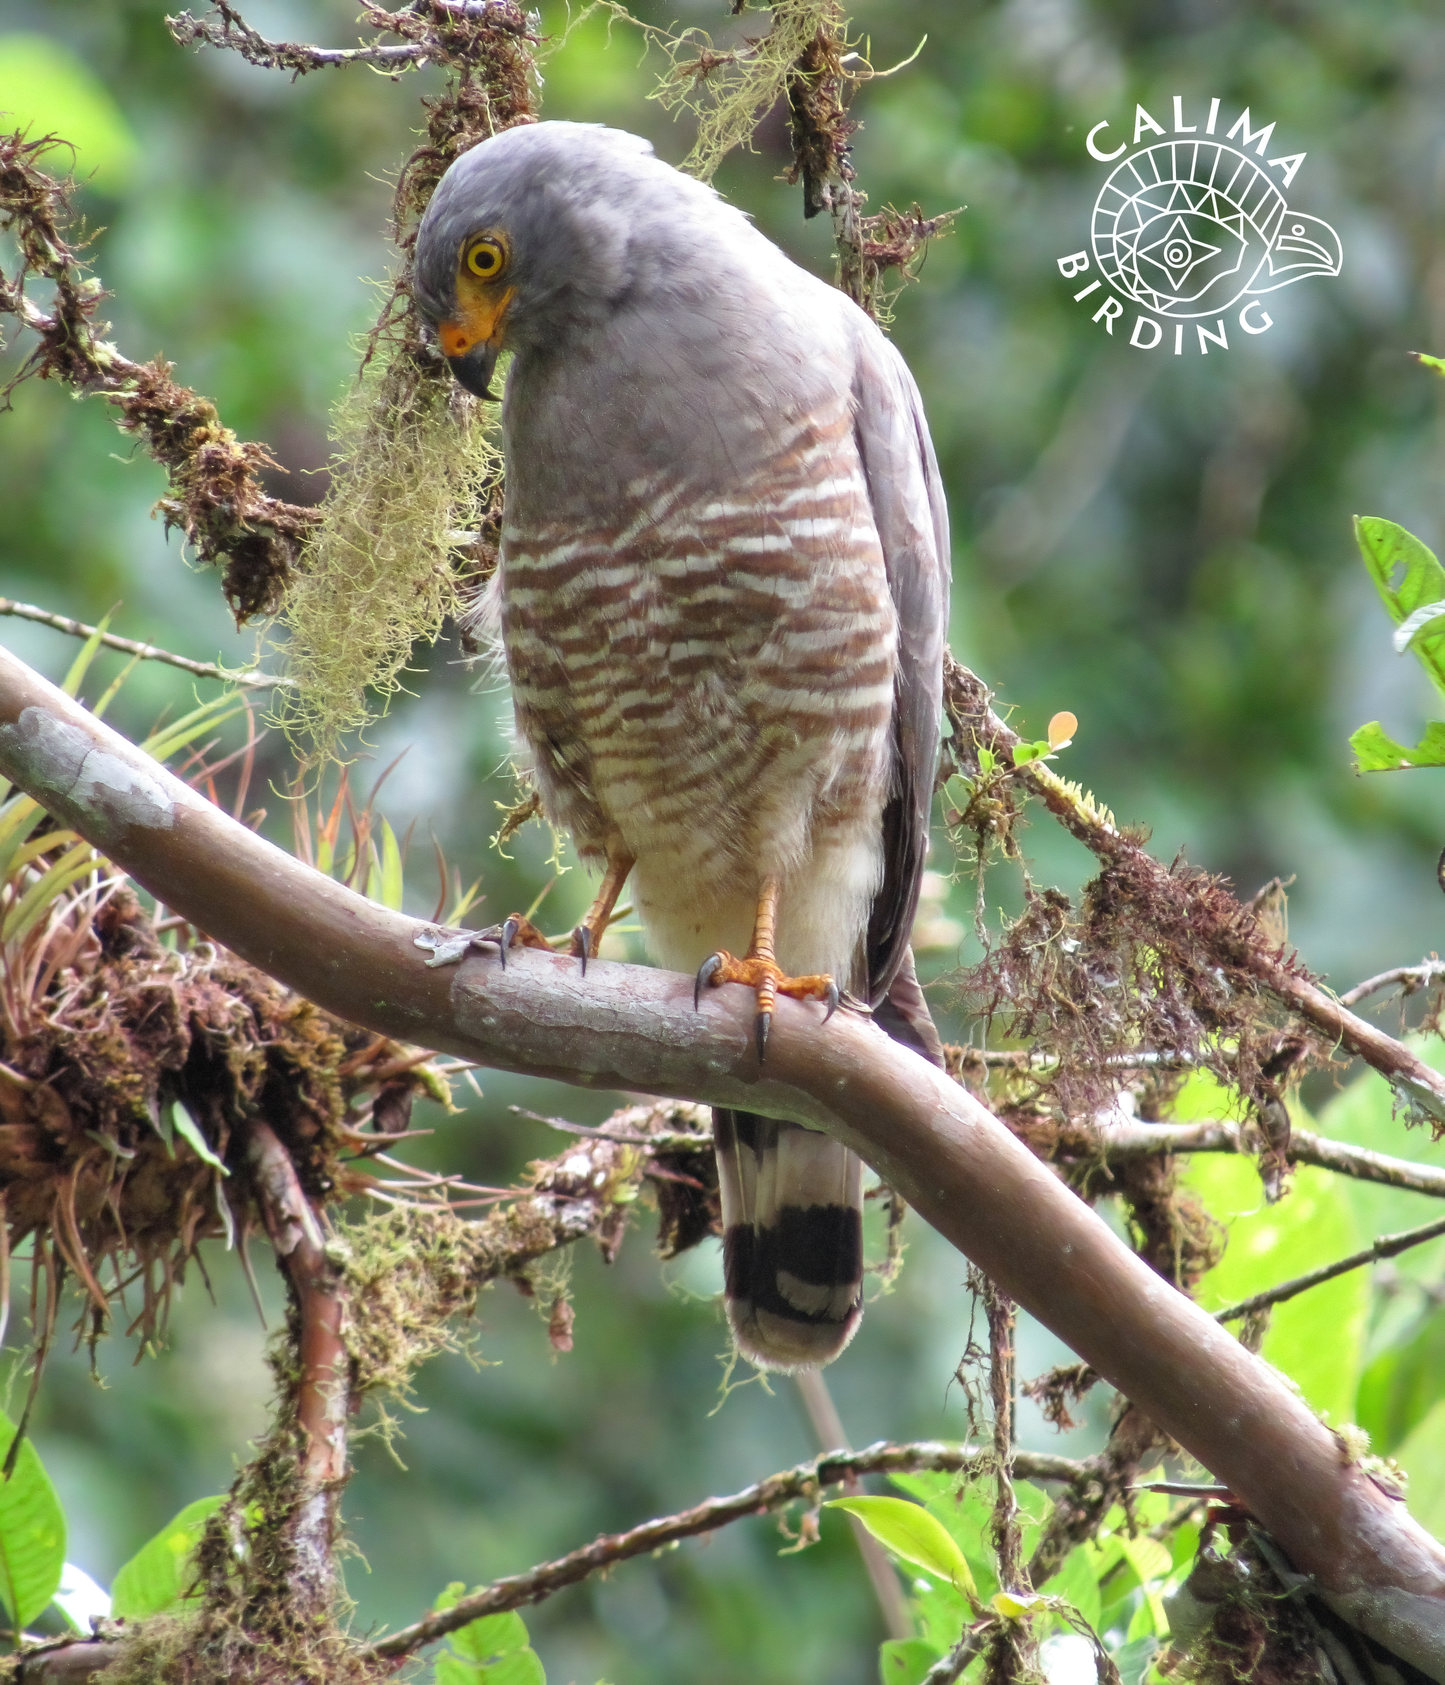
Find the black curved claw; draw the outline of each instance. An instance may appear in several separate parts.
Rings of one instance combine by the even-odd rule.
[[[759,1011],[755,1020],[755,1038],[759,1062],[760,1066],[764,1062],[768,1042],[772,1013],[767,1011]]]
[[[581,962],[581,975],[585,978],[588,960],[591,953],[591,932],[588,926],[584,924],[579,924],[572,933],[572,939]]]
[[[703,989],[723,966],[723,960],[720,954],[715,953],[707,958],[700,967],[695,977],[694,1000],[695,1011],[700,1009],[701,994]]]
[[[502,968],[506,969],[506,960],[507,950],[512,944],[520,927],[518,919],[514,917],[508,917],[503,923],[501,927],[500,956]]]
[[[839,1007],[841,998],[839,989],[835,981],[830,978],[826,997],[827,1009],[824,1020],[825,1024],[832,1017]]]

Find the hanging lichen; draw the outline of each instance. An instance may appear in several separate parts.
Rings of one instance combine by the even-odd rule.
[[[467,589],[489,570],[477,522],[501,476],[501,453],[495,407],[483,405],[400,352],[383,372],[369,368],[337,408],[334,435],[339,447],[321,526],[307,553],[306,564],[288,588],[281,618],[290,634],[290,670],[298,685],[281,699],[281,722],[294,741],[304,742],[309,763],[339,757],[344,737],[364,731],[401,688],[414,642],[435,642],[447,616],[457,614]]]

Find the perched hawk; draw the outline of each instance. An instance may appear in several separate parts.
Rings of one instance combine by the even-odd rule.
[[[419,232],[416,293],[461,384],[485,397],[500,350],[516,352],[503,409],[507,480],[500,566],[490,594],[511,676],[517,731],[548,815],[602,871],[601,892],[572,941],[585,966],[627,878],[653,954],[665,966],[756,989],[759,1057],[777,992],[837,1005],[839,988],[870,1004],[889,1033],[937,1061],[940,1052],[908,949],[925,854],[936,757],[949,577],[946,506],[917,390],[899,354],[850,299],[795,265],[709,188],[657,160],[645,140],[604,128],[552,121],[508,130],[458,158],[438,186]],[[725,1232],[726,1301],[735,1339],[752,1362],[782,1371],[826,1363],[847,1345],[861,1314],[861,1164],[827,1135],[746,1113],[714,1114]]]

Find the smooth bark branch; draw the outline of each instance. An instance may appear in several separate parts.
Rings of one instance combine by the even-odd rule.
[[[414,938],[429,928],[366,900],[253,835],[8,654],[0,653],[0,769],[172,908],[218,941],[342,1018],[487,1065],[599,1089],[639,1091],[763,1113],[826,1129],[860,1153],[890,1187],[1233,1491],[1344,1618],[1445,1683],[1445,1551],[1347,1459],[1340,1442],[1271,1369],[1152,1271],[968,1092],[858,1016],[842,1011],[825,1027],[818,1006],[782,1000],[763,1069],[752,1046],[753,997],[736,987],[711,992],[695,1012],[690,977],[599,961],[583,976],[571,958],[521,949],[503,970],[489,947],[450,967],[428,968]]]

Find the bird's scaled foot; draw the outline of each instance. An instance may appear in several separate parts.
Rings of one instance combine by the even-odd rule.
[[[530,947],[552,952],[552,943],[524,914],[515,913],[510,915],[498,926],[494,926],[478,934],[482,938],[497,944],[503,969],[505,969],[507,950],[512,947]]]
[[[635,863],[633,858],[615,838],[608,848],[606,867],[597,895],[587,913],[571,934],[570,953],[581,960],[581,974],[585,977],[588,960],[597,954],[601,941],[614,917],[614,908],[627,877]]]
[[[773,959],[753,954],[738,959],[723,950],[710,956],[699,969],[695,982],[695,1008],[699,1006],[703,987],[741,982],[755,991],[758,1009],[755,1024],[755,1036],[760,1064],[764,1060],[775,1000],[779,993],[800,1000],[820,1000],[827,1004],[825,1023],[839,1007],[841,996],[835,980],[827,973],[789,978]]]

